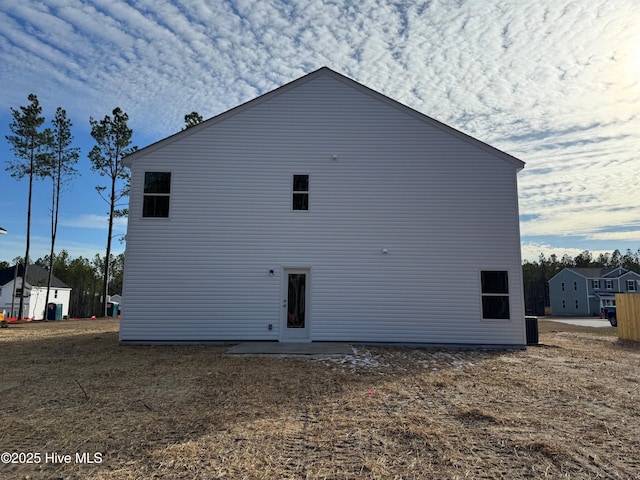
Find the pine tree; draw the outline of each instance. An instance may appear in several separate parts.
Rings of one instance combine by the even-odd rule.
[[[45,319],[49,300],[54,262],[54,251],[57,233],[61,190],[64,184],[78,173],[75,167],[79,157],[79,148],[72,147],[73,139],[71,132],[72,122],[67,117],[66,111],[58,106],[52,125],[52,129],[46,131],[48,137],[47,142],[50,149],[45,166],[44,174],[52,179],[51,229],[51,244],[48,268],[48,279],[45,303]]]
[[[112,113],[113,118],[107,115],[100,122],[90,117],[91,133],[96,143],[88,155],[92,163],[92,170],[109,179],[109,189],[106,198],[103,194],[107,187],[97,185],[96,189],[109,205],[109,216],[107,245],[104,265],[103,292],[103,316],[107,315],[109,272],[111,253],[111,246],[114,218],[124,215],[126,211],[116,209],[119,200],[128,195],[130,174],[128,169],[123,163],[123,158],[138,149],[130,146],[133,132],[127,125],[128,115],[119,108],[115,108]]]
[[[185,124],[183,128],[184,131],[185,130],[192,127],[197,125],[203,121],[203,117],[200,115],[195,111],[192,112],[184,116]]]
[[[42,175],[42,166],[46,157],[47,139],[45,132],[40,130],[45,119],[41,116],[42,110],[36,94],[29,94],[28,99],[31,103],[26,106],[21,106],[18,110],[11,108],[13,120],[10,124],[10,129],[13,135],[7,135],[6,138],[10,144],[15,157],[14,161],[9,161],[6,169],[13,178],[20,180],[27,176],[29,181],[27,208],[27,218],[26,245],[22,283],[22,293],[20,297],[18,315],[19,320],[24,320],[24,299],[26,292],[26,282],[28,271],[30,248],[31,220],[32,206],[33,183],[34,177]]]

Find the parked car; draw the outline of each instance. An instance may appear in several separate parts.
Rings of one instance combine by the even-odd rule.
[[[617,324],[616,307],[614,306],[603,307],[603,316],[608,319],[608,320],[613,327],[617,327]]]

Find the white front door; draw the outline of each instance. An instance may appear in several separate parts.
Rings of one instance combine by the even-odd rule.
[[[283,304],[282,305],[283,316],[281,324],[281,328],[280,341],[290,341],[305,342],[310,341],[310,311],[309,306],[310,278],[309,269],[292,269],[284,269],[282,293]]]

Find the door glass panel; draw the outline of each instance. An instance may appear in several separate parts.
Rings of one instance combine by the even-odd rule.
[[[305,303],[306,275],[304,274],[288,274],[288,305],[287,328],[305,328]]]

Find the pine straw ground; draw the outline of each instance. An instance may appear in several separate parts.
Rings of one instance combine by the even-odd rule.
[[[544,478],[640,478],[640,346],[618,340],[612,328],[588,329],[541,321],[541,345],[516,352],[493,351],[419,350],[357,346],[354,356],[331,358],[230,356],[222,346],[144,347],[118,346],[116,320],[94,321],[69,321],[16,325],[0,330],[0,352],[3,362],[0,379],[0,452],[40,453],[39,464],[0,463],[0,479],[295,479]],[[69,465],[52,459],[51,454],[72,455]],[[75,453],[86,454],[98,463],[77,462]]]

